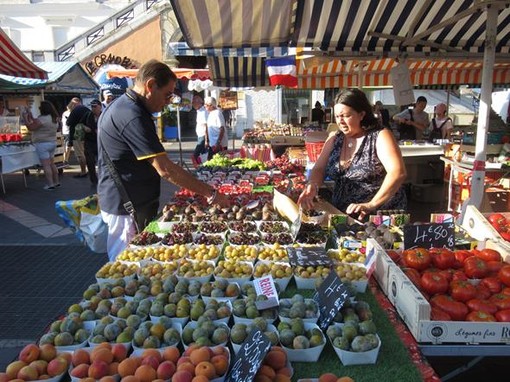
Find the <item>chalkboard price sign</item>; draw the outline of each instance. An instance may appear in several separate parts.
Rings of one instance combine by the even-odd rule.
[[[242,344],[240,349],[236,356],[232,367],[225,380],[227,382],[250,382],[254,379],[255,375],[259,369],[262,362],[271,347],[271,341],[258,329],[252,331]]]
[[[455,244],[455,230],[454,223],[434,223],[426,224],[408,225],[404,226],[404,248],[407,249],[415,247],[426,248],[443,248],[453,249]]]
[[[340,310],[344,303],[349,297],[347,286],[343,283],[335,272],[330,272],[329,274],[319,287],[313,298],[319,305],[320,316],[317,324],[322,330],[326,330],[330,323]]]
[[[289,258],[290,264],[293,266],[308,266],[331,265],[332,261],[327,255],[326,250],[322,247],[288,247],[287,251]]]

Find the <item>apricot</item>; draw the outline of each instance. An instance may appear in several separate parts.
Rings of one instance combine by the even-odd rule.
[[[116,378],[110,375],[109,375],[107,376],[106,376],[100,379],[99,382],[117,382]]]
[[[338,377],[335,374],[331,373],[325,373],[319,376],[319,382],[337,382]]]
[[[121,382],[140,382],[140,379],[136,377],[133,375],[128,375],[130,376],[123,377],[121,380]]]
[[[180,352],[178,348],[173,346],[164,349],[163,354],[162,353],[163,360],[170,361],[171,361],[175,364],[177,364],[177,362],[180,357]]]
[[[228,359],[226,356],[222,355],[216,355],[212,357],[210,362],[212,363],[215,369],[216,373],[216,375],[221,376],[225,374],[228,369]]]
[[[207,377],[209,379],[213,379],[217,373],[213,364],[207,361],[203,361],[199,363],[198,363],[195,368],[195,375],[203,375]]]
[[[72,354],[68,352],[63,352],[59,354],[58,354],[56,358],[59,358],[64,360],[67,364],[68,365],[72,364],[71,363],[72,358]]]
[[[160,363],[159,359],[152,355],[150,355],[143,358],[141,364],[144,365],[148,365],[152,367],[155,371],[157,369]]]
[[[336,382],[354,382],[354,381],[351,377],[345,376],[341,377],[339,377]]]
[[[193,375],[188,371],[184,370],[180,370],[175,373],[172,378],[172,382],[191,382],[193,378]]]
[[[118,374],[118,370],[119,362],[115,362],[115,361],[110,364],[109,365],[108,371],[108,375],[112,376]]]
[[[122,344],[114,344],[111,350],[114,360],[115,361],[119,362],[127,358],[128,348]]]
[[[261,374],[266,376],[270,379],[272,380],[275,376],[276,374],[275,370],[271,367],[267,365],[261,365],[261,366],[258,371],[257,374]]]
[[[49,344],[44,344],[39,346],[40,351],[39,358],[40,359],[45,361],[48,362],[57,357],[57,351],[54,345],[47,343]]]
[[[285,367],[278,369],[276,372],[276,374],[281,374],[290,377],[292,376],[292,371],[291,369],[287,367]]]
[[[178,360],[176,364],[177,366],[182,363],[191,363],[191,361],[189,357],[190,356],[183,356],[185,355],[181,356]]]
[[[110,349],[103,347],[96,347],[91,351],[90,356],[90,360],[93,364],[96,360],[100,360],[106,363],[106,364],[110,364],[113,360],[113,355],[111,351],[111,347]]]
[[[145,349],[142,354],[142,360],[149,356],[155,357],[157,359],[158,363],[159,364],[162,360],[162,356],[160,352],[156,349]]]
[[[7,377],[7,373],[3,372],[0,372],[0,382],[8,382],[9,380],[8,375]]]
[[[216,355],[223,355],[227,357],[228,360],[229,356],[229,352],[226,346],[219,345],[212,348],[211,349],[213,354]]]
[[[151,382],[157,378],[156,370],[149,365],[140,365],[136,370],[134,376],[138,378],[141,382]]]
[[[88,370],[88,376],[97,380],[101,379],[103,377],[108,375],[109,368],[109,364],[106,362],[100,359],[95,359],[91,364]]]
[[[192,343],[194,344],[189,345],[187,349],[186,348],[183,354],[184,356],[188,356],[196,349],[200,348],[202,346]]]
[[[192,351],[189,356],[192,363],[196,366],[200,363],[209,361],[211,357],[209,350],[209,348],[204,346],[204,347],[197,348]]]
[[[272,382],[272,379],[268,377],[265,375],[261,374],[257,374],[254,378],[253,382]]]
[[[72,365],[76,367],[77,366],[83,364],[87,364],[89,365],[91,363],[90,358],[90,353],[85,350],[81,348],[79,348],[74,351],[72,355],[72,359],[71,361]]]
[[[264,359],[264,363],[269,366],[271,367],[275,370],[277,370],[285,366],[287,361],[287,357],[286,353],[280,351],[272,350],[268,352],[268,353]]]
[[[48,363],[47,370],[47,374],[53,377],[60,375],[67,371],[69,364],[66,358],[62,357],[59,355],[58,357],[52,360]],[[71,354],[69,353],[65,353],[69,355]]]
[[[7,366],[6,371],[7,376],[9,381],[10,380],[15,379],[19,371],[20,370],[24,367],[28,365],[26,362],[20,361],[14,361]]]
[[[33,367],[37,370],[38,376],[46,374],[48,362],[44,361],[46,360],[39,359],[34,361],[33,361],[28,365]]]
[[[188,371],[193,377],[195,374],[195,365],[194,365],[190,362],[184,362],[178,365],[177,366],[177,371]]]
[[[98,344],[97,344],[94,349],[103,348],[105,348],[111,350],[112,346],[109,342],[102,342]]]
[[[291,378],[288,376],[281,374],[276,373],[275,378],[274,377],[273,382],[291,382]]]
[[[191,382],[209,382],[209,380],[206,376],[202,375],[197,375],[194,377],[193,378]]]
[[[40,354],[40,349],[36,344],[32,343],[31,344],[27,344],[20,352],[18,358],[19,360],[28,364],[38,359]]]
[[[70,374],[72,377],[79,378],[86,378],[88,375],[89,364],[81,364],[76,366],[71,370]]]
[[[138,359],[129,357],[120,362],[118,366],[118,374],[122,377],[131,376],[135,374],[135,372],[139,365],[138,364]]]
[[[170,361],[164,361],[159,364],[159,365],[156,371],[157,373],[157,377],[160,379],[167,380],[171,379],[173,375],[176,371],[176,366],[174,362]]]

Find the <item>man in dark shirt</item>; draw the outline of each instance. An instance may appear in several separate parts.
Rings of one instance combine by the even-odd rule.
[[[76,128],[78,124],[85,124],[86,116],[90,113],[90,109],[83,105],[80,103],[73,108],[66,121],[66,124],[69,128],[68,147],[73,147],[76,156],[81,170],[80,174],[74,176],[78,178],[83,178],[87,176],[86,160],[84,146],[84,131],[81,131],[81,128],[77,129]]]
[[[314,122],[318,122],[319,126],[324,122],[324,119],[325,113],[320,102],[318,101],[317,100],[314,107],[312,110],[311,121]]]
[[[177,79],[175,75],[166,64],[155,60],[150,60],[139,69],[134,86],[102,112],[98,122],[99,178],[98,190],[100,207],[103,219],[108,225],[108,255],[111,261],[124,249],[136,233],[136,226],[141,230],[156,216],[159,207],[160,187],[161,178],[206,197],[209,204],[230,205],[227,197],[218,193],[212,186],[200,181],[191,174],[170,160],[157,135],[152,114],[161,111],[171,100]],[[136,212],[137,225],[123,206],[128,201],[123,199],[106,164],[108,154]]]

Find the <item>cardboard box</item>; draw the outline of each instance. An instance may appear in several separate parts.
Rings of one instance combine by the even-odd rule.
[[[465,212],[461,225],[471,237],[475,239],[480,241],[491,240],[498,241],[502,239],[498,232],[491,225],[486,218],[476,207],[472,205],[468,205]]]
[[[374,251],[375,261],[375,269],[373,274],[380,286],[382,291],[388,296],[389,290],[389,279],[390,269],[397,266],[391,259],[386,252],[375,239],[369,238],[367,241],[367,256],[370,256],[371,252]]]

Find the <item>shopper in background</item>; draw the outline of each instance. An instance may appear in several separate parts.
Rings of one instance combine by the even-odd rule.
[[[433,142],[438,139],[450,139],[451,133],[453,129],[453,123],[451,118],[447,116],[446,112],[447,110],[446,104],[442,103],[438,103],[434,108],[435,112],[435,117],[431,120],[429,128],[429,142]]]
[[[53,190],[60,186],[58,170],[54,162],[54,157],[56,146],[56,141],[57,131],[59,124],[59,116],[53,104],[48,101],[42,101],[40,107],[40,115],[34,120],[29,113],[26,125],[31,132],[31,138],[42,166],[46,180],[45,190]]]
[[[124,249],[136,234],[136,227],[141,230],[156,217],[159,206],[161,178],[167,181],[206,197],[208,204],[218,204],[223,207],[230,205],[227,197],[217,192],[212,186],[200,181],[191,174],[170,160],[157,135],[152,117],[153,113],[161,112],[171,101],[177,80],[176,76],[166,64],[155,60],[150,60],[139,69],[134,86],[102,112],[98,122],[99,174],[98,194],[102,217],[108,226],[108,255],[111,261]],[[128,201],[124,200],[112,177],[112,173],[117,174],[136,212],[136,224],[123,205]],[[107,155],[111,160],[114,167],[114,172],[107,167]]]
[[[213,97],[206,97],[204,101],[205,107],[208,114],[207,118],[206,143],[206,147],[209,151],[208,159],[211,159],[213,155],[219,152],[228,150],[228,137],[226,127],[226,125],[223,114],[217,106],[217,100]]]
[[[111,90],[104,90],[103,93],[103,100],[102,104],[104,108],[105,108],[115,100],[114,96]]]
[[[3,99],[0,99],[0,116],[8,116],[10,114],[8,109],[5,107],[5,103]]]
[[[311,121],[314,122],[318,122],[319,126],[321,126],[324,122],[325,113],[320,102],[316,100],[316,102],[313,109],[312,110],[311,117]]]
[[[82,104],[81,101],[71,111],[67,119],[66,123],[69,127],[69,147],[73,147],[74,151],[79,163],[81,172],[73,177],[78,178],[85,178],[87,175],[86,159],[84,149],[84,142],[85,132],[84,128],[86,119],[91,110]]]
[[[374,113],[375,115],[378,119],[381,125],[388,128],[390,127],[390,118],[389,111],[385,108],[384,107],[381,101],[376,101],[375,105],[374,106]]]
[[[93,186],[98,185],[98,179],[96,170],[96,166],[98,154],[97,135],[97,123],[102,110],[102,104],[98,99],[91,101],[90,106],[91,112],[88,113],[85,118],[84,128],[85,132],[84,137],[84,151],[89,178]]]
[[[62,124],[62,133],[64,141],[64,163],[66,166],[69,162],[70,155],[72,150],[69,144],[69,127],[67,124],[67,120],[72,110],[76,105],[81,104],[81,100],[77,97],[73,97],[66,107],[66,111],[62,115],[61,126]]]
[[[407,205],[406,196],[402,184],[406,176],[406,172],[401,153],[397,143],[391,131],[381,126],[373,114],[371,106],[365,94],[358,89],[340,91],[335,100],[334,115],[339,128],[338,132],[329,136],[317,161],[310,174],[309,182],[299,197],[298,203],[305,209],[312,209],[320,187],[326,176],[335,181],[332,203],[339,209],[350,215],[354,215],[360,219],[379,209],[405,209]]]
[[[193,153],[192,156],[193,163],[197,165],[201,164],[201,154],[207,153],[206,144],[207,116],[207,112],[202,98],[198,95],[194,95],[192,102],[192,106],[195,111],[196,115],[196,126],[195,130],[197,135],[197,144]]]
[[[421,140],[423,137],[423,133],[429,125],[429,115],[424,111],[427,105],[427,99],[423,96],[419,96],[415,104],[413,109],[407,109],[393,116],[393,120],[399,124],[400,140]]]

